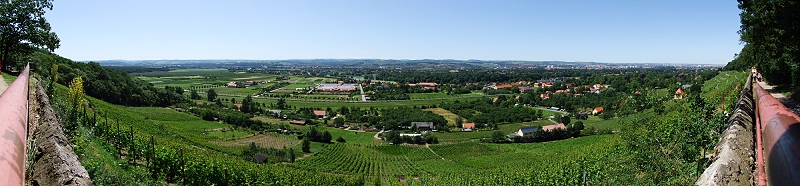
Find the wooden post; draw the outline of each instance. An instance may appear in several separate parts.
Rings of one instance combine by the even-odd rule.
[[[185,163],[183,157],[183,150],[181,147],[179,150],[179,154],[181,165],[181,179],[182,185],[185,185]]]
[[[229,186],[228,170],[227,168],[224,168],[224,173],[225,185],[228,186]]]
[[[130,140],[131,146],[131,154],[128,155],[132,155],[132,158],[131,158],[134,165],[135,165],[136,158],[135,147],[134,132],[132,126],[130,126],[130,132],[131,136]]]
[[[118,150],[118,157],[121,158],[121,140],[121,132],[118,117],[116,120],[117,128],[116,134],[117,132],[117,134],[115,138],[115,144]]]
[[[153,165],[152,161],[154,160],[155,154],[155,143],[154,138],[155,137],[151,136],[151,153],[150,160],[147,162],[152,165],[149,166],[153,166],[152,163]]]
[[[107,137],[106,132],[107,132],[106,129],[107,128],[109,123],[108,122],[108,116],[106,113],[105,120],[105,124],[102,126],[104,126],[103,128],[103,132],[101,136]],[[106,141],[108,141],[107,139]]]

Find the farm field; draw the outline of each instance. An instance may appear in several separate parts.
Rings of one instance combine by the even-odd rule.
[[[441,93],[410,93],[409,95],[410,99],[426,99],[447,98],[451,98],[472,97],[479,97],[484,96],[483,93],[479,92],[474,92],[467,94],[458,94],[448,95],[445,93],[439,92]]]
[[[456,126],[456,120],[459,119],[457,115],[447,110],[440,108],[429,108],[425,110],[431,111],[444,117],[447,121],[447,125],[450,126]],[[461,118],[463,124],[467,122],[466,119]]]

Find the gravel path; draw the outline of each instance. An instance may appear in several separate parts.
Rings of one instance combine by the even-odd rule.
[[[1,94],[7,89],[9,85],[7,84],[2,76],[0,76],[0,94]]]
[[[796,115],[800,115],[800,103],[785,96],[775,89],[775,87],[766,83],[766,82],[761,81],[763,82],[758,82],[759,85],[767,91],[774,97],[779,101],[784,104],[784,106],[793,111]]]

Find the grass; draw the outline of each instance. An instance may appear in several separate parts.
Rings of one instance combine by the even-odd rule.
[[[17,77],[15,76],[13,76],[7,73],[2,73],[2,76],[5,81],[8,85],[11,85],[12,84],[14,80],[16,80]]]
[[[425,110],[431,111],[436,114],[443,116],[447,121],[447,125],[450,126],[456,126],[456,121],[458,118],[458,116],[447,110],[442,108],[430,108]],[[461,117],[462,123],[466,123],[466,119],[462,118]]]

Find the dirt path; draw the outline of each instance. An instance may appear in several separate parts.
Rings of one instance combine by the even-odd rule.
[[[1,94],[7,89],[9,85],[6,82],[2,76],[0,76],[0,94]]]
[[[784,104],[784,106],[793,111],[795,114],[800,115],[800,103],[787,97],[777,90],[776,90],[774,86],[770,85],[765,82],[758,82],[758,84],[768,92],[779,101]]]

